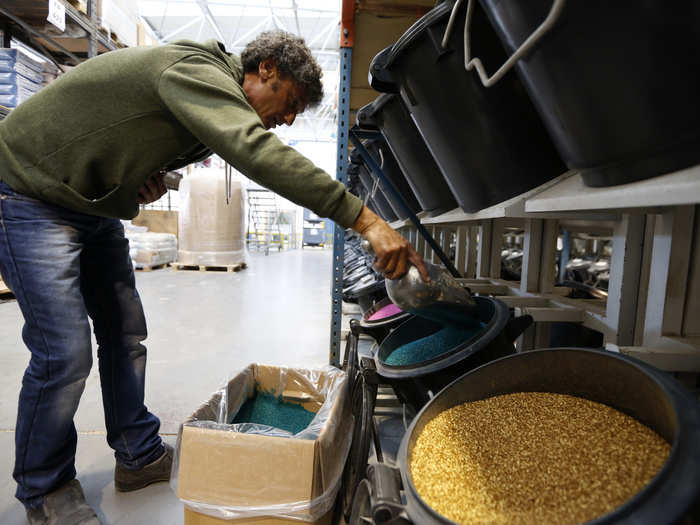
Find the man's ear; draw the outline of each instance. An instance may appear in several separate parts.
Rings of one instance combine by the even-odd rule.
[[[273,61],[269,59],[264,59],[259,64],[259,71],[258,71],[261,81],[265,82],[269,80],[275,79],[278,75],[277,68]]]

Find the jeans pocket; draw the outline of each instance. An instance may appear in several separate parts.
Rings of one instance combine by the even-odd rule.
[[[38,200],[17,192],[5,183],[0,181],[0,199],[8,199],[25,201],[30,202],[38,202]]]

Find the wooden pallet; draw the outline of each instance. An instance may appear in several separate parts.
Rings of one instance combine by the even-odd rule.
[[[175,271],[183,270],[207,272],[236,272],[246,268],[247,267],[246,263],[241,263],[226,265],[202,265],[184,264],[175,262],[169,264]]]
[[[116,46],[121,48],[128,47],[127,45],[120,41],[118,34],[103,26],[98,27],[99,32],[103,34],[107,38],[111,40]]]
[[[147,272],[155,270],[167,268],[168,264],[169,263],[162,263],[164,264],[152,265],[146,265],[140,264],[134,268],[137,271],[142,271]]]

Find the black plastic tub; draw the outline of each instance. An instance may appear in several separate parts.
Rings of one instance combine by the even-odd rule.
[[[407,320],[412,317],[411,313],[402,311],[391,316],[376,320],[370,320],[369,318],[378,311],[392,303],[391,298],[387,297],[375,303],[371,308],[364,312],[360,325],[361,331],[370,335],[380,344],[391,331]]]
[[[606,186],[635,181],[674,171],[700,162],[700,106],[697,102],[700,84],[700,3],[687,1],[683,2],[593,1],[569,0],[564,5],[550,32],[544,35],[526,57],[517,62],[518,72],[540,112],[563,158],[569,167],[581,170],[584,181],[588,186]],[[517,48],[543,21],[552,7],[552,0],[480,0],[509,53]]]
[[[378,210],[379,214],[385,221],[389,222],[396,221],[398,217],[382,191],[378,188],[373,194],[374,178],[367,170],[365,166],[361,164],[351,164],[352,168],[357,170],[357,174],[360,180],[362,185],[369,196],[369,199],[373,201],[374,207]]]
[[[383,139],[375,139],[366,141],[365,147],[378,165],[379,165],[387,179],[392,183],[408,206],[412,213],[416,214],[420,212],[421,208],[416,197],[408,183],[397,162],[393,154]],[[390,204],[396,216],[400,219],[406,219],[408,215],[390,190],[381,181],[379,187],[387,200]],[[365,164],[366,171],[370,171],[369,169]]]
[[[384,279],[379,280],[360,288],[355,289],[344,294],[350,301],[348,302],[356,302],[360,307],[363,314],[369,310],[373,305],[387,297],[386,287]]]
[[[566,169],[526,91],[513,70],[492,87],[484,88],[476,72],[465,70],[463,34],[466,4],[460,9],[446,49],[442,49],[441,42],[454,2],[448,1],[439,4],[406,31],[399,40],[374,58],[370,67],[370,83],[376,90],[387,92],[399,92],[460,206],[467,212],[473,212],[510,198],[535,187],[563,173]],[[494,69],[506,59],[505,50],[478,4],[472,24],[472,43],[488,69]]]
[[[475,317],[486,325],[471,338],[454,347],[432,360],[404,366],[388,365],[385,360],[394,350],[417,339],[431,335],[441,329],[442,325],[425,318],[414,316],[402,324],[387,336],[380,345],[375,355],[375,364],[378,374],[391,384],[399,400],[416,412],[446,385],[469,370],[514,352],[513,342],[532,322],[530,315],[511,319],[508,307],[497,299],[485,297],[474,297],[477,304]]]
[[[666,464],[653,480],[641,491],[616,510],[589,523],[600,524],[665,524],[678,523],[690,512],[700,496],[700,455],[697,448],[700,441],[700,415],[696,401],[670,376],[637,360],[609,352],[588,349],[560,348],[526,352],[505,357],[471,371],[453,382],[432,399],[414,419],[403,438],[397,459],[400,469],[406,500],[406,510],[414,524],[450,524],[454,523],[438,514],[422,500],[417,493],[409,470],[410,458],[416,441],[425,425],[443,411],[463,403],[509,393],[538,391],[573,395],[608,405],[633,417],[654,430],[671,444],[671,452]]]
[[[380,130],[416,197],[422,210],[432,215],[436,215],[456,208],[457,204],[438,167],[423,140],[400,97],[383,93],[373,102],[359,109],[357,115],[357,123],[363,128]]]

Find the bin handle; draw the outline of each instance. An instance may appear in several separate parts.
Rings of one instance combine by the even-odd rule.
[[[472,16],[474,0],[468,0],[464,34],[465,67],[469,72],[475,68],[484,87],[490,87],[500,80],[515,64],[521,58],[529,53],[543,36],[553,27],[560,15],[566,0],[554,0],[550,12],[542,23],[519,47],[493,75],[489,77],[481,61],[478,57],[471,58],[470,39],[470,25]],[[443,49],[447,47],[447,43],[452,32],[457,12],[463,0],[457,0],[452,10],[442,42]]]
[[[379,178],[375,176],[374,178],[374,182],[373,187],[371,193],[371,197],[373,198],[374,197],[379,186]],[[378,151],[380,159],[380,169],[383,169],[384,165],[384,159],[383,154],[381,148],[378,148]]]

